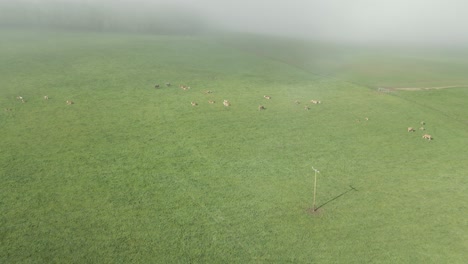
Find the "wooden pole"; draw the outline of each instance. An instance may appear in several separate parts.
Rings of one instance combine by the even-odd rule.
[[[313,210],[315,213],[316,209],[316,193],[317,177],[317,172],[319,172],[319,171],[312,167],[312,168],[315,172],[314,181],[314,186],[313,201]]]

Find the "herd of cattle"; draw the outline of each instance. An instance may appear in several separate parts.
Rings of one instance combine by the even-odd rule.
[[[422,139],[433,140],[432,136],[428,134],[422,134]],[[183,85],[178,86],[183,90],[189,90],[191,86]],[[224,100],[223,103],[224,106],[227,107],[231,106],[231,104],[228,100]],[[321,100],[310,100],[310,103],[315,104],[321,104]],[[259,105],[257,109],[260,111],[265,110],[267,108],[263,105]],[[423,131],[425,130],[424,126],[425,124],[423,120],[419,129],[419,130]],[[410,132],[415,132],[416,130],[412,127],[408,127],[407,131]],[[191,104],[193,107],[198,106],[197,102],[192,101]],[[264,95],[263,97],[268,100],[270,100],[272,96]],[[209,94],[214,93],[210,90],[208,90],[204,91],[205,94]],[[208,103],[213,104],[216,102],[213,100],[209,100]],[[310,110],[310,108],[307,104],[304,108],[306,110]],[[160,84],[156,84],[154,88],[160,88]],[[300,104],[301,102],[297,100],[293,102],[296,104]],[[166,83],[166,87],[170,87],[171,85],[170,83]],[[367,122],[369,119],[367,116],[365,119]]]
[[[26,103],[26,101],[23,96],[18,96],[15,98],[23,103]],[[70,100],[66,100],[66,104],[69,105],[75,104],[74,103],[74,102]],[[48,95],[44,95],[46,96],[43,96],[44,101],[45,100],[49,100],[49,96]],[[7,108],[6,107],[5,111],[10,111],[13,109]]]
[[[189,90],[192,87],[185,85],[179,85],[179,88],[185,91]],[[224,100],[223,103],[224,106],[227,107],[231,106],[231,104],[228,100]],[[310,103],[315,104],[321,104],[321,100],[311,100]],[[266,107],[263,105],[259,105],[257,109],[260,110],[266,110]],[[194,101],[191,101],[191,106],[198,106],[198,103]],[[210,90],[205,90],[204,93],[207,94],[211,94],[214,92]],[[161,84],[155,84],[154,88],[158,89],[161,88]],[[264,95],[263,97],[268,100],[270,100],[272,96]],[[209,105],[210,104],[214,104],[217,102],[213,100],[208,100]],[[171,87],[171,83],[166,83],[165,86],[167,87]],[[310,107],[308,106],[304,106],[305,111],[310,109]],[[300,101],[295,101],[296,104],[300,104]]]
[[[422,137],[424,139],[426,139],[430,141],[431,140],[433,140],[433,137],[431,135],[427,134],[423,134]],[[424,131],[425,129],[424,124],[425,126],[425,122],[423,121],[420,122],[421,128],[420,126],[419,130]],[[409,132],[415,132],[416,130],[412,127],[408,127],[407,130]]]
[[[434,139],[433,138],[430,134],[423,134],[421,138],[426,139],[429,141]],[[232,105],[231,104],[228,100],[224,100],[222,104],[226,107],[230,107]],[[189,90],[191,86],[182,85],[178,86],[183,90]],[[26,103],[26,100],[21,96],[18,96],[15,98],[23,103]],[[310,103],[315,104],[321,104],[321,100],[310,100]],[[420,122],[421,128],[420,126],[419,130],[424,131],[425,127],[424,128],[425,122],[423,121]],[[263,105],[259,105],[257,109],[261,111],[266,109],[267,108]],[[407,130],[409,132],[414,132],[417,130],[412,127],[408,127]],[[74,102],[70,100],[66,100],[66,105],[70,105],[74,104]],[[191,104],[193,107],[198,106],[197,102],[192,101]],[[263,97],[268,100],[270,100],[272,96],[264,95]],[[209,94],[214,93],[210,90],[208,90],[204,91],[205,94]],[[49,100],[49,96],[46,95],[42,97],[45,100]],[[311,108],[307,105],[303,107],[305,110],[309,110]],[[171,83],[165,83],[166,88],[167,87],[171,87]],[[13,110],[10,108],[5,108],[5,111],[9,112]],[[213,104],[216,102],[213,100],[209,100],[208,103]],[[296,104],[300,104],[300,101],[297,100],[293,102]],[[156,83],[155,88],[160,88],[160,85]],[[366,121],[370,120],[366,116]]]

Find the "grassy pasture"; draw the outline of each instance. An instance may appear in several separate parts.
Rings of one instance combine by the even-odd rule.
[[[385,94],[336,76],[327,76],[263,53],[252,52],[249,40],[229,45],[209,37],[156,36],[52,32],[22,32],[2,30],[0,46],[0,181],[0,263],[26,262],[167,263],[179,262],[338,263],[466,263],[468,249],[466,176],[468,169],[467,88],[419,91],[398,91]],[[311,165],[320,170],[317,203],[320,212],[311,216],[313,173]],[[421,138],[422,132],[406,133],[407,126],[417,127],[424,119],[426,131],[436,139],[429,142]],[[265,46],[271,54],[287,54],[295,45]],[[320,106],[306,103],[312,99],[322,100]],[[178,89],[179,83],[191,86],[189,91]],[[225,98],[233,104],[227,109],[221,105]],[[26,99],[24,104],[14,98],[19,95]],[[261,103],[267,108],[264,112],[256,109]],[[76,104],[67,106],[65,100],[73,100]],[[273,99],[265,100],[262,95],[270,95]],[[163,88],[152,88],[158,82]],[[192,108],[190,101],[200,104]],[[310,104],[309,112],[302,108]]]
[[[223,37],[222,43],[262,56],[281,61],[307,71],[331,78],[332,77],[371,87],[418,87],[457,86],[468,86],[468,50],[463,47],[437,47],[401,46],[389,44],[384,46],[341,44],[308,41],[273,37],[240,34],[236,36],[229,35]]]

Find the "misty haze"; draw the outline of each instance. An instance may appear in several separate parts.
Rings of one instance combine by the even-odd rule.
[[[259,33],[306,38],[317,40],[354,42],[365,44],[371,42],[398,44],[403,43],[460,45],[468,43],[468,19],[462,12],[468,8],[468,4],[461,0],[438,0],[388,1],[384,0],[372,1],[368,0],[348,1],[343,0],[321,1],[294,0],[290,1],[251,1],[247,0],[231,1],[207,0],[137,1],[45,0],[23,0],[15,1],[1,0],[0,21],[1,25],[28,27],[48,27],[68,29],[111,30],[163,33],[197,33],[216,30],[224,30]]]
[[[288,1],[166,0],[0,0],[0,212],[0,263],[444,263],[465,263],[468,258],[466,218],[468,155],[468,35],[467,1],[458,0],[373,0],[292,0]]]

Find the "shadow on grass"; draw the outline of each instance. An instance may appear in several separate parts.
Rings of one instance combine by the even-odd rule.
[[[337,200],[337,199],[351,191],[358,191],[357,189],[350,185],[349,184],[350,189],[340,194],[333,198],[318,206],[315,210],[317,210],[329,203],[335,200]]]

